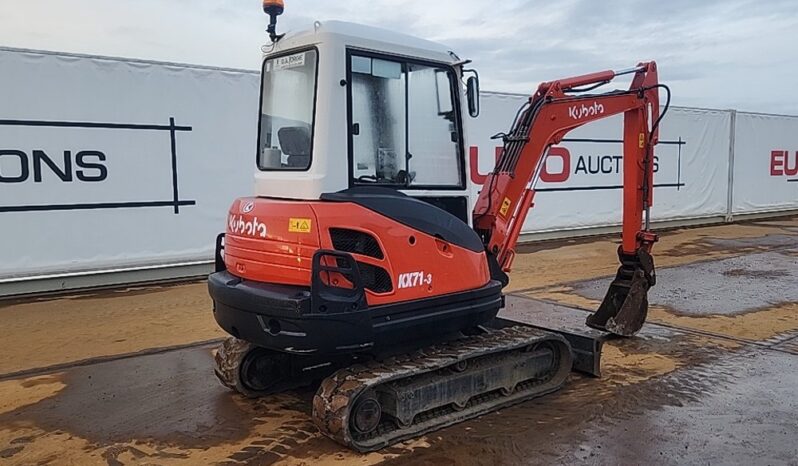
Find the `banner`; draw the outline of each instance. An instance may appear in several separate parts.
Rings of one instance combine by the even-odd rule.
[[[618,115],[583,126],[569,133],[563,143],[551,149],[536,188],[535,206],[530,212],[524,227],[524,233],[616,225],[621,222],[622,194],[622,145],[623,117]],[[655,149],[654,205],[651,210],[652,221],[678,220],[725,215],[727,207],[730,122],[730,112],[672,107],[660,125],[660,143]],[[475,120],[469,120],[470,154],[475,197],[483,182],[485,175],[490,172],[501,149],[501,140],[491,140],[491,135],[508,131],[519,108],[529,98],[523,95],[484,93],[482,99],[482,114]]]
[[[254,72],[0,48],[0,280],[69,273],[167,265],[211,260],[216,235],[222,231],[231,200],[252,194],[256,150],[259,76]],[[729,212],[730,143],[735,140],[733,212],[737,214],[798,208],[798,118],[740,113],[736,115],[736,133],[732,139],[733,112],[672,107],[661,125],[660,144],[656,147],[653,221],[673,221],[726,216]],[[527,233],[595,228],[620,224],[622,204],[622,117],[616,116],[577,129],[550,151],[540,180],[536,184],[538,195],[523,230]],[[476,197],[502,146],[490,136],[508,131],[516,112],[528,96],[487,92],[482,94],[482,113],[477,120],[466,117],[467,160],[470,164],[472,198]]]
[[[733,198],[733,212],[739,214],[798,209],[798,117],[769,115],[740,112],[736,114],[735,152]]]
[[[259,77],[254,73],[20,51],[0,50],[0,253],[0,278],[203,260],[211,258],[215,236],[223,229],[226,212],[234,198],[252,193],[252,167],[255,161]]]

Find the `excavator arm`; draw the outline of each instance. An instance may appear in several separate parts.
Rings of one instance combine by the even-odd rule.
[[[528,212],[534,206],[535,184],[544,165],[548,149],[561,141],[569,131],[591,122],[624,113],[623,170],[623,214],[622,243],[618,250],[621,266],[599,310],[588,318],[588,326],[631,337],[641,328],[647,313],[647,291],[655,282],[653,259],[650,252],[658,236],[649,230],[649,212],[653,199],[653,147],[658,141],[658,125],[665,113],[660,114],[658,89],[666,87],[658,83],[656,64],[648,61],[629,70],[600,72],[541,84],[536,92],[519,112],[509,133],[500,135],[504,141],[504,148],[495,168],[488,176],[474,208],[474,227],[484,241],[494,273],[506,281],[505,273],[510,271],[515,255],[515,247]],[[629,90],[597,94],[583,94],[626,74],[634,74]]]

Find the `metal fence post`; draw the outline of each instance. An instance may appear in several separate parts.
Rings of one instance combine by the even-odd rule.
[[[728,186],[727,203],[726,222],[729,223],[733,222],[734,218],[734,177],[735,155],[736,127],[737,110],[729,110],[730,116],[730,127],[729,150],[728,177]]]

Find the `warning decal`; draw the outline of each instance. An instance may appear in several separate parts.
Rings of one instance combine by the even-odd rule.
[[[312,222],[311,219],[303,218],[289,218],[289,232],[296,233],[310,233],[311,231]]]
[[[511,201],[509,198],[505,198],[503,202],[500,211],[501,216],[506,216],[509,209],[511,205]]]

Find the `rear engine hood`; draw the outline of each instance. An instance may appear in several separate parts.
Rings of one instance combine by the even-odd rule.
[[[240,198],[232,204],[227,220],[224,258],[227,269],[233,274],[239,277],[264,282],[306,286],[310,286],[313,253],[320,248],[320,239],[315,215],[310,205],[294,201],[285,201],[263,198]]]

